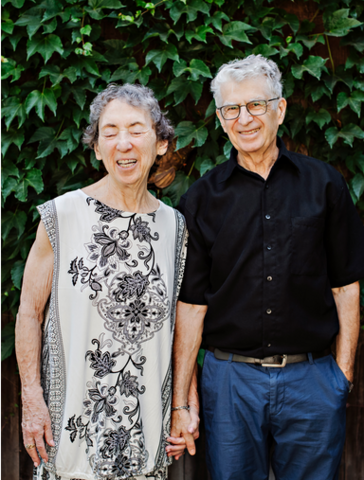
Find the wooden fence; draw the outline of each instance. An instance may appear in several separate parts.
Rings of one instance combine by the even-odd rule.
[[[23,446],[21,431],[21,410],[20,383],[15,356],[14,354],[2,363],[2,464],[1,470],[2,480],[32,480],[32,463]],[[364,480],[364,331],[361,329],[356,359],[354,378],[355,389],[349,394],[347,406],[347,427],[346,442],[341,464],[339,480]],[[172,466],[170,480],[209,480],[205,465],[204,453],[205,449],[203,431],[197,446],[197,455],[193,457],[185,456]],[[4,315],[2,328],[10,318]]]

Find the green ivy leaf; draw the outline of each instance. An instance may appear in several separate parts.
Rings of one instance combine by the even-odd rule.
[[[33,15],[28,13],[24,13],[15,23],[16,26],[26,27],[27,32],[28,34],[30,40],[32,37],[38,30],[42,25],[41,23],[41,19],[39,15]],[[39,8],[36,7],[36,8],[35,12],[39,12],[40,14]]]
[[[208,131],[203,122],[199,122],[197,125],[190,121],[183,121],[178,124],[174,134],[178,137],[177,140],[176,151],[190,144],[195,139],[194,147],[198,147],[202,146],[205,142],[208,135]]]
[[[7,79],[9,76],[13,76],[12,82],[19,80],[21,73],[26,69],[21,65],[16,63],[14,60],[10,59],[4,59],[1,64],[1,74],[2,72],[1,79],[3,80]]]
[[[183,1],[175,2],[172,7],[169,11],[170,16],[175,24],[180,19],[181,15],[186,14],[187,16],[187,23],[195,21],[198,15],[198,12],[201,12],[205,14],[209,14],[210,9],[210,5],[207,5],[204,1],[198,0],[189,0],[188,5]]]
[[[364,191],[364,175],[360,173],[357,173],[352,179],[350,183],[351,187],[355,194],[358,200],[359,200],[362,195]]]
[[[363,23],[353,18],[349,18],[350,9],[341,9],[334,12],[328,12],[328,14],[324,16],[325,34],[340,37],[347,35],[352,28],[355,28],[363,24]]]
[[[20,151],[22,145],[24,141],[24,135],[23,131],[15,130],[11,128],[6,132],[3,132],[2,135],[2,142],[1,140],[2,146],[2,153],[5,157],[5,155],[10,145],[13,143],[17,146]]]
[[[35,37],[27,41],[27,60],[36,53],[39,53],[44,58],[45,64],[50,59],[54,52],[56,52],[62,55],[64,51],[62,45],[61,39],[57,36],[53,34],[43,37]]]
[[[18,240],[23,233],[25,229],[25,225],[27,220],[27,216],[25,212],[17,209],[15,213],[8,210],[2,216],[2,239],[5,241],[9,234],[12,229],[15,228],[18,234]]]
[[[35,189],[36,193],[38,194],[42,192],[44,188],[44,185],[42,177],[42,172],[38,169],[34,168],[29,170],[19,183],[16,190],[15,196],[19,201],[23,202],[27,201],[28,190],[29,186]]]
[[[300,22],[296,15],[288,13],[286,13],[285,15],[284,13],[284,18],[292,30],[295,35],[299,29],[300,25]]]
[[[223,152],[226,158],[229,159],[230,157],[231,150],[233,146],[229,139],[225,144],[223,148]]]
[[[210,159],[206,159],[201,163],[200,170],[200,175],[202,176],[206,173],[211,170],[216,166],[214,162]]]
[[[163,189],[163,196],[168,196],[171,200],[173,206],[176,207],[178,204],[181,196],[185,193],[195,180],[193,177],[189,177],[181,171],[177,171],[175,178],[171,185]]]
[[[253,49],[253,54],[257,55],[260,54],[265,57],[267,58],[276,54],[279,53],[277,49],[272,47],[265,44],[261,44],[259,45]]]
[[[212,115],[214,115],[216,110],[215,100],[213,99],[212,99],[206,110],[205,115],[205,119]]]
[[[13,21],[9,18],[7,18],[3,20],[1,24],[1,28],[2,32],[4,32],[10,35],[13,33],[14,25]]]
[[[256,31],[256,28],[252,27],[252,26],[240,21],[232,21],[232,22],[225,24],[223,28],[223,35],[220,35],[219,37],[222,44],[231,48],[233,48],[232,41],[244,42],[245,43],[252,44],[247,35],[244,31]]]
[[[363,92],[356,90],[350,96],[345,92],[340,92],[337,97],[337,110],[338,112],[342,109],[349,105],[352,110],[360,117],[361,109],[361,104],[364,100],[364,92]]]
[[[15,347],[15,322],[13,321],[9,323],[2,329],[1,334],[1,361],[5,360],[7,358],[11,355]]]
[[[43,122],[44,120],[44,114],[45,106],[48,106],[55,116],[56,112],[57,106],[57,101],[54,94],[52,90],[47,88],[42,92],[35,90],[30,93],[27,97],[25,103],[25,110],[28,115],[33,107],[35,107],[36,112]]]
[[[191,75],[187,79],[195,81],[199,80],[200,75],[207,78],[212,78],[212,76],[209,68],[204,62],[204,61],[197,59],[192,59],[190,63],[190,67],[189,69],[191,73]]]
[[[26,113],[24,103],[17,97],[9,97],[3,102],[3,106],[1,110],[1,117],[5,116],[5,124],[8,130],[12,122],[15,117],[18,117],[18,127],[22,126],[26,119]]]
[[[166,62],[168,58],[169,59],[179,62],[179,57],[177,49],[173,44],[168,44],[162,49],[149,51],[146,56],[146,66],[151,62],[155,64],[159,72],[161,72],[163,66]]]
[[[204,25],[200,25],[195,31],[191,30],[187,30],[185,33],[185,37],[190,44],[191,44],[193,38],[194,38],[199,41],[206,43],[206,37],[207,33],[214,33],[213,29],[211,27]]]
[[[317,111],[317,113],[314,109],[310,110],[306,116],[306,125],[307,125],[312,121],[313,121],[322,129],[323,126],[331,121],[331,116],[327,110],[322,108]]]
[[[286,47],[288,48],[282,48],[284,47],[280,46],[280,57],[283,58],[289,54],[291,52],[295,54],[298,59],[302,56],[303,52],[303,48],[301,44],[299,43],[291,43]]]
[[[9,177],[5,179],[2,185],[2,194],[4,202],[5,202],[7,198],[10,194],[12,192],[15,190],[17,185],[18,185],[18,181],[15,178]]]
[[[25,261],[21,260],[17,260],[14,264],[11,270],[11,278],[15,287],[19,290],[21,289],[21,282],[22,280],[25,267]]]
[[[160,200],[167,205],[171,207],[173,207],[173,206],[172,202],[170,198],[166,196],[163,196]]]
[[[224,20],[228,22],[230,22],[230,18],[224,13],[220,11],[216,11],[213,16],[208,19],[208,23],[210,23],[211,22],[214,27],[221,32],[222,32],[222,20]]]
[[[337,127],[332,127],[326,130],[325,137],[329,144],[331,149],[338,139],[339,138],[343,138],[344,143],[350,145],[351,148],[355,138],[364,139],[364,131],[360,127],[356,125],[351,123],[343,127],[341,131],[338,130]]]
[[[327,69],[325,65],[327,58],[325,59],[321,57],[317,56],[309,56],[303,63],[302,65],[292,65],[291,69],[293,76],[298,79],[302,79],[303,73],[307,71],[311,75],[320,80],[321,75],[323,71],[328,73]]]
[[[39,79],[45,77],[45,76],[49,76],[53,86],[58,84],[62,81],[63,77],[63,75],[60,71],[60,67],[57,65],[47,65],[42,68],[39,74]]]
[[[167,95],[174,93],[174,99],[177,105],[183,101],[187,96],[190,93],[195,100],[196,105],[201,96],[203,87],[203,84],[200,82],[187,81],[185,77],[179,77],[173,79],[167,90]]]

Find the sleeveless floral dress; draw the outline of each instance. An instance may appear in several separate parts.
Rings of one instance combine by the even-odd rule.
[[[38,207],[54,252],[54,268],[51,294],[44,324],[42,356],[42,383],[45,399],[50,411],[55,447],[48,447],[49,462],[34,469],[34,480],[56,480],[73,479],[96,480],[146,479],[163,480],[167,479],[167,466],[172,462],[165,453],[166,438],[169,434],[171,397],[171,352],[173,339],[176,304],[185,266],[187,235],[184,217],[180,213],[161,202],[157,211],[147,214],[130,213],[113,209],[78,190],[61,196]]]

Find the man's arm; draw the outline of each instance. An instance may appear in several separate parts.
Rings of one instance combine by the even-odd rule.
[[[207,311],[207,306],[187,304],[179,301],[177,305],[175,335],[173,353],[173,390],[172,407],[184,406],[188,404],[191,381],[196,362],[198,351],[201,343],[204,317]],[[190,455],[195,455],[195,447],[193,435],[194,428],[191,425],[191,414],[186,410],[172,411],[171,437],[183,437]]]
[[[360,292],[359,281],[349,285],[332,289],[337,309],[340,328],[336,343],[336,359],[337,363],[349,381],[353,382],[355,356],[359,334],[360,322],[359,300],[360,296]]]
[[[54,254],[46,232],[42,221],[38,229],[36,239],[29,254],[25,270],[20,304],[16,324],[16,352],[22,387],[23,418],[22,424],[24,444],[36,445],[36,448],[27,449],[36,467],[40,462],[36,449],[44,461],[49,461],[44,445],[43,436],[49,445],[54,446],[48,409],[43,398],[43,392],[40,381],[40,369],[42,336],[41,325],[43,321],[45,306],[51,292]]]

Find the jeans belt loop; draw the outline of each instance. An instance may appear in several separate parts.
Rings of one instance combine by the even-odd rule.
[[[309,353],[307,353],[309,363],[311,364],[309,365],[313,365],[314,364],[314,360],[311,352]]]

